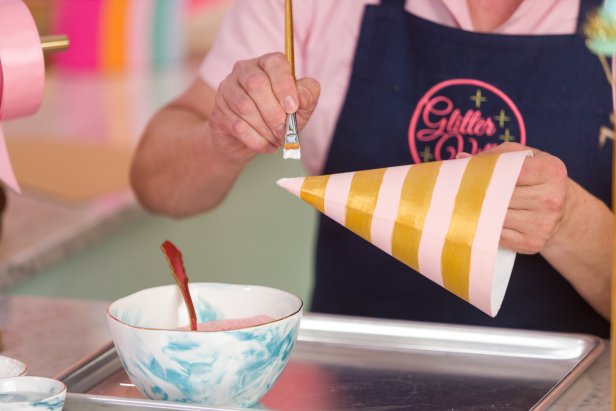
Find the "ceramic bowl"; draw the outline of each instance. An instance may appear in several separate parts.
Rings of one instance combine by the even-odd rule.
[[[25,375],[27,371],[27,368],[25,364],[15,359],[4,356],[0,356],[0,378],[5,378],[21,376]]]
[[[107,317],[113,339],[120,358],[129,377],[142,394],[151,399],[195,403],[212,406],[249,407],[258,402],[276,381],[286,364],[297,337],[303,306],[301,299],[284,291],[266,287],[209,283],[192,283],[190,287],[199,324],[214,320],[227,320],[266,315],[272,319],[264,324],[228,331],[182,331],[176,329],[189,326],[188,315],[178,287],[174,285],[146,289],[113,302],[107,310]]]
[[[63,409],[66,393],[66,387],[62,382],[48,378],[38,377],[16,377],[0,379],[0,411],[60,411]]]

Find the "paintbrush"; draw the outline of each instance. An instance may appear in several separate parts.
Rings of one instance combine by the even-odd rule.
[[[296,116],[296,113],[287,114],[285,129],[285,141],[283,149],[283,159],[301,159],[301,154],[299,140],[299,135]],[[285,54],[290,64],[293,77],[295,80],[294,50],[293,31],[292,0],[285,0]]]

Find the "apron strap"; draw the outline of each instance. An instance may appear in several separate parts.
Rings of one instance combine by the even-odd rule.
[[[398,9],[404,10],[405,8],[406,0],[381,0],[381,5],[383,6],[390,7],[394,7]]]

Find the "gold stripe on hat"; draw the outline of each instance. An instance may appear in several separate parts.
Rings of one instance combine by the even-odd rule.
[[[458,296],[468,301],[469,297],[469,281],[472,246],[477,229],[478,222],[486,192],[490,184],[496,163],[499,155],[488,155],[471,158],[465,170],[455,201],[452,216],[441,255],[441,263],[443,283],[444,287]]]
[[[442,162],[433,162],[419,165],[411,166],[405,178],[402,189],[398,212],[392,235],[392,255],[417,271],[419,270],[418,253],[426,216],[429,209],[436,182]]]
[[[371,242],[371,230],[373,214],[377,203],[378,196],[385,172],[387,168],[372,170],[356,172],[352,179],[346,206],[345,226],[352,231],[366,240]]]
[[[326,175],[322,176],[311,176],[305,178],[300,191],[300,198],[322,213],[324,212],[325,192],[330,176],[331,175]]]

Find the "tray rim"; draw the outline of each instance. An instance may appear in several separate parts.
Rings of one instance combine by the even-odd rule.
[[[590,336],[597,340],[597,345],[590,350],[580,361],[576,366],[539,400],[537,404],[530,409],[532,411],[541,411],[546,409],[556,401],[556,399],[569,389],[573,382],[587,370],[601,354],[604,351],[605,345],[604,341],[598,337]]]
[[[584,341],[591,345],[589,352],[598,349],[602,352],[604,348],[604,343],[602,338],[590,334],[558,332],[517,328],[507,328],[430,322],[351,316],[336,315],[332,314],[311,313],[305,314],[300,325],[300,332],[298,341],[318,342],[306,338],[301,331],[306,332],[306,324],[315,321],[324,320],[335,323],[337,326],[350,324],[365,325],[378,328],[397,327],[401,329],[428,330],[442,330],[446,332],[457,331],[461,334],[475,335],[479,334],[483,337],[490,336],[506,336],[520,340],[536,340],[547,339],[554,340],[558,338],[579,341]],[[484,355],[492,355],[487,352],[476,352],[458,349],[457,353],[466,353]],[[356,344],[344,343],[350,346],[363,347],[367,344]],[[334,339],[322,340],[327,343],[337,343]],[[358,334],[376,336],[376,334],[352,332]],[[331,331],[342,333],[339,328]],[[532,358],[532,355],[525,355],[524,358]],[[486,345],[495,343],[481,342]],[[428,351],[439,351],[434,348]],[[412,348],[417,351],[421,348]],[[321,329],[317,331],[329,331]],[[475,341],[469,338],[468,341]],[[502,354],[497,356],[506,356]],[[561,359],[565,358],[555,357]]]
[[[551,332],[547,331],[503,328],[452,324],[423,322],[365,317],[346,316],[316,313],[305,313],[302,319],[298,341],[319,342],[311,339],[302,339],[302,325],[314,321],[322,320],[337,323],[352,323],[360,325],[395,326],[406,328],[455,330],[471,334],[478,333],[492,335],[504,335],[519,336],[522,332],[524,337],[537,338],[562,338],[580,341],[585,341],[588,345],[588,350],[582,355],[576,358],[580,359],[572,369],[551,388],[530,410],[535,411],[541,411],[546,409],[561,395],[567,390],[576,379],[588,369],[604,350],[605,344],[602,338],[588,334]],[[112,339],[98,349],[57,374],[54,378],[63,381],[104,356],[116,355],[116,348]],[[69,391],[66,396],[76,398],[91,398],[101,401],[107,399],[111,402],[127,398],[92,394],[79,392],[73,392]],[[133,403],[153,404],[161,402],[149,399],[131,399]],[[201,408],[215,410],[243,410],[235,408]],[[366,344],[352,344],[348,346],[366,347]],[[331,344],[336,342],[330,341],[322,341]],[[172,404],[183,405],[180,403],[168,403]],[[484,352],[482,355],[491,355]]]
[[[66,400],[79,399],[107,404],[128,403],[134,403],[138,405],[142,404],[146,407],[156,409],[167,410],[190,411],[247,411],[247,409],[237,408],[222,408],[212,407],[194,404],[185,404],[176,402],[164,401],[160,401],[148,399],[139,399],[120,397],[78,393],[72,393],[68,392],[66,396]]]

